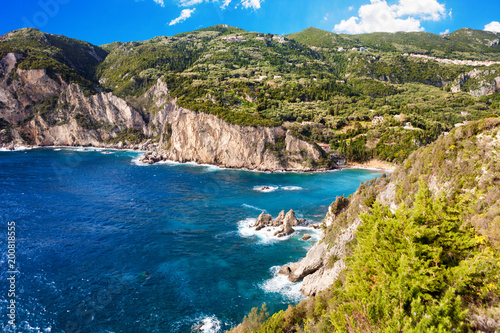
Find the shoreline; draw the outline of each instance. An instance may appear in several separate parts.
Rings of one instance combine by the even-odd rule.
[[[298,170],[290,169],[277,170],[241,168],[233,167],[229,167],[222,165],[204,163],[200,163],[193,161],[188,161],[182,162],[171,160],[163,160],[153,164],[145,163],[139,160],[138,160],[143,166],[147,166],[157,164],[178,164],[195,165],[201,167],[215,167],[222,170],[236,170],[252,172],[271,173],[314,173],[333,172],[352,169],[358,169],[391,173],[395,170],[396,166],[389,163],[377,160],[371,160],[364,163],[354,162],[350,162],[343,166],[336,168],[326,169],[326,168]],[[103,146],[77,146],[61,145],[39,146],[21,145],[23,146],[6,146],[0,147],[0,152],[4,152],[23,151],[35,149],[81,149],[110,150],[136,152],[144,154],[153,153],[153,150],[149,150],[139,147],[142,145],[135,145],[119,147],[117,145]]]
[[[388,173],[393,173],[395,170],[397,166],[394,164],[388,162],[382,161],[375,159],[373,159],[366,162],[361,163],[359,162],[348,162],[344,168],[347,169],[359,169],[377,171],[382,171]]]

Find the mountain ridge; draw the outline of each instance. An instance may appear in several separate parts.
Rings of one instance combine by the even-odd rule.
[[[46,127],[35,129],[39,122],[33,120],[40,116],[51,120],[48,126],[56,133],[75,117],[92,129],[99,127],[112,129],[114,125],[90,113],[87,107],[75,111],[62,108],[68,103],[64,92],[70,84],[77,84],[86,98],[101,94],[111,94],[124,101],[142,117],[145,125],[142,129],[118,127],[105,139],[123,143],[152,140],[158,142],[164,128],[147,129],[157,113],[172,100],[180,107],[194,112],[211,114],[231,125],[243,127],[281,127],[296,138],[314,146],[323,158],[330,159],[329,166],[344,156],[349,160],[363,161],[374,157],[391,162],[400,162],[413,150],[436,139],[438,135],[465,121],[476,120],[498,112],[499,66],[491,66],[487,69],[445,64],[408,57],[394,51],[344,51],[312,47],[283,36],[245,31],[235,27],[217,25],[170,37],[160,36],[146,41],[108,44],[101,47],[62,36],[47,34],[28,28],[9,33],[0,42],[2,69],[2,93],[0,97],[0,115],[2,119],[3,145],[36,143],[35,132],[42,137]],[[160,103],[148,97],[148,92],[157,86],[159,82],[166,87]]]

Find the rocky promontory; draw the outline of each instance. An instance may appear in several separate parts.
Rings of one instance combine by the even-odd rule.
[[[61,76],[56,77],[44,69],[18,69],[24,55],[9,52],[0,62],[0,147],[41,146],[87,146],[111,148],[136,148],[150,151],[143,157],[142,162],[152,164],[162,161],[191,162],[215,165],[228,168],[238,168],[263,171],[314,171],[332,169],[337,167],[318,146],[297,138],[284,127],[241,126],[228,123],[212,114],[191,111],[178,105],[176,98],[172,98],[166,83],[159,78],[156,83],[142,95],[134,99],[118,97],[111,92],[105,92],[100,88],[92,92],[76,83],[68,82]]]
[[[193,112],[177,105],[175,100],[172,100],[162,106],[162,108],[151,121],[157,128],[163,128],[160,140],[160,149],[143,156],[142,163],[152,164],[161,161],[192,162],[215,165],[227,168],[240,168],[263,171],[316,171],[337,168],[334,162],[325,160],[325,153],[317,146],[297,138],[289,131],[282,127],[255,127],[230,124],[211,114]]]

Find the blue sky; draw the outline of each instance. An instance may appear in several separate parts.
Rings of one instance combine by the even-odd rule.
[[[5,1],[1,4],[0,19],[0,35],[15,29],[31,26],[50,33],[59,34],[88,41],[98,45],[115,41],[132,41],[149,39],[161,35],[171,35],[221,23],[240,27],[246,30],[282,34],[297,32],[311,26],[334,32],[361,33],[380,31],[424,31],[438,34],[454,31],[463,27],[478,29],[486,29],[500,32],[500,0],[478,0],[473,2],[462,0],[451,1],[437,0],[355,0],[350,2],[335,0],[311,0],[307,1],[291,0],[94,0],[20,0],[18,1]]]

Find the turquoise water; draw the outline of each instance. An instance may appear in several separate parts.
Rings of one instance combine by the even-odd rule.
[[[266,303],[271,312],[285,309],[287,304],[301,301],[300,284],[293,284],[275,273],[278,266],[301,259],[319,235],[314,233],[311,241],[300,240],[302,234],[311,230],[299,230],[289,238],[279,240],[267,234],[254,232],[248,227],[263,210],[275,216],[282,210],[294,209],[298,216],[320,223],[335,196],[352,194],[360,184],[381,174],[360,169],[311,174],[285,173],[261,173],[186,164],[163,164],[144,166],[137,162],[138,152],[71,149],[35,149],[30,151],[0,152],[0,164],[1,280],[7,280],[7,221],[15,221],[17,226],[17,312],[18,332],[190,332],[193,327],[202,324],[201,332],[223,331],[238,323],[251,308]],[[1,316],[6,319],[7,285],[2,283],[0,288]],[[2,319],[2,331],[15,332]],[[263,186],[271,188],[266,192],[260,191]]]

